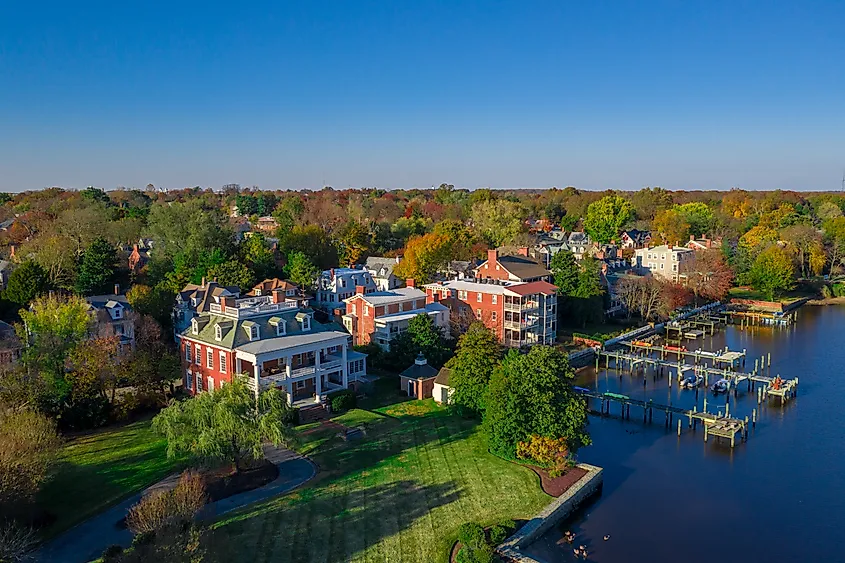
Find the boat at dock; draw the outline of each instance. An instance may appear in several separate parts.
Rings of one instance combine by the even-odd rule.
[[[728,391],[730,382],[726,379],[720,379],[713,384],[710,389],[713,393],[718,394],[724,393]]]

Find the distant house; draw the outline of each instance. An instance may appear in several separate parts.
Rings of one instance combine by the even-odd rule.
[[[535,260],[528,256],[528,249],[524,247],[519,249],[519,256],[500,256],[497,250],[488,250],[488,259],[476,268],[476,278],[483,279],[492,279],[515,282],[549,281],[552,273]]]
[[[378,290],[372,275],[368,270],[361,268],[335,268],[323,271],[317,281],[316,305],[331,314],[342,315],[346,310],[345,300],[359,292],[358,287],[362,288],[360,293],[371,293]]]
[[[543,264],[546,268],[550,268],[553,257],[561,251],[566,252],[570,251],[569,247],[566,240],[556,238],[543,234],[538,237],[538,241],[531,250],[531,256]]]
[[[576,259],[580,260],[589,255],[588,252],[592,242],[589,236],[585,232],[571,232],[567,240],[567,244],[570,250],[574,255]]]
[[[274,217],[270,216],[264,216],[257,219],[255,227],[260,231],[266,233],[275,233],[279,225],[277,221]]]
[[[289,281],[276,278],[266,279],[259,283],[246,293],[245,297],[256,297],[270,295],[278,293],[284,298],[280,301],[295,301],[302,307],[308,307],[311,297],[307,295],[295,284]]]
[[[408,396],[418,399],[423,399],[432,397],[435,379],[438,374],[438,370],[432,366],[428,364],[426,359],[421,352],[415,360],[414,364],[400,373],[400,389],[408,394]]]
[[[14,266],[12,262],[5,260],[0,260],[0,286],[5,289]]]
[[[115,293],[85,297],[85,301],[88,303],[89,309],[95,317],[95,325],[94,332],[95,336],[104,337],[118,336],[120,343],[121,349],[135,349],[135,326],[134,319],[130,315],[132,308],[125,295],[120,293],[119,285],[115,285]]]
[[[234,220],[233,224],[233,228],[235,235],[236,241],[242,241],[246,235],[252,231],[252,227],[249,221],[245,217],[239,216]]]
[[[365,263],[365,268],[370,272],[378,290],[381,291],[388,291],[402,286],[402,281],[393,274],[393,269],[400,261],[400,257],[393,258],[379,257],[368,257]]]
[[[149,249],[140,247],[141,245],[137,243],[133,245],[132,250],[129,254],[128,265],[130,272],[131,272],[137,275],[148,262],[150,257],[149,253]]]
[[[713,248],[721,248],[722,244],[721,239],[714,240],[707,238],[696,238],[692,235],[690,235],[690,239],[686,246],[688,248],[697,251],[701,250],[705,250]]]
[[[4,321],[0,321],[0,369],[15,364],[20,359],[22,347],[21,343],[13,327]]]
[[[694,256],[694,250],[684,247],[669,245],[663,245],[654,247],[635,250],[635,268],[642,274],[650,274],[677,283],[686,266]]]
[[[633,249],[645,248],[651,240],[651,235],[649,231],[634,229],[628,229],[630,230],[623,231],[620,236],[620,244],[622,248]]]
[[[174,329],[177,333],[189,325],[192,319],[199,314],[210,311],[211,305],[215,304],[219,305],[225,297],[240,297],[240,289],[236,287],[225,287],[220,285],[215,281],[208,282],[203,277],[201,285],[189,284],[176,295],[173,314],[174,322]]]
[[[452,396],[453,390],[449,383],[450,375],[450,369],[445,367],[440,370],[435,378],[433,388],[432,395],[435,401],[440,404],[450,404],[452,400]]]
[[[471,260],[467,261],[453,260],[448,263],[445,269],[439,272],[438,271],[437,279],[451,280],[474,279],[478,264],[478,260]]]

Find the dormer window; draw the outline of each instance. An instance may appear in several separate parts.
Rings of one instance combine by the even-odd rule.
[[[120,308],[117,308],[113,309],[113,315],[115,319],[120,319],[122,316],[122,309]]]
[[[197,320],[196,319],[192,319],[191,323],[192,327],[192,334],[197,335],[199,331],[199,324]]]
[[[259,327],[257,325],[250,327],[250,336],[251,340],[257,340],[259,337]]]
[[[222,329],[220,325],[216,323],[215,328],[215,340],[219,341],[222,340]]]
[[[310,318],[311,317],[307,316],[302,320],[302,327],[303,331],[309,331],[310,329]]]
[[[260,288],[256,288],[255,291],[255,295],[257,296],[261,296],[262,294],[262,290]]]
[[[277,336],[284,336],[286,333],[286,328],[284,319],[277,317],[271,317],[269,320],[269,324],[275,327]]]
[[[198,305],[198,300],[196,297],[192,297],[190,301],[192,306],[195,307]]]

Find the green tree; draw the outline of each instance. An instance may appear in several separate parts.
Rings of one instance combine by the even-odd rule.
[[[579,272],[580,270],[573,253],[563,249],[553,256],[550,263],[551,271],[554,277],[554,283],[558,289],[558,294],[564,296],[573,296],[577,289],[579,281]]]
[[[409,321],[408,329],[391,340],[390,344],[389,361],[396,369],[403,370],[412,364],[419,353],[424,355],[428,363],[436,367],[441,367],[447,358],[450,351],[441,328],[435,325],[431,317],[425,314],[419,314]]]
[[[141,284],[135,284],[126,293],[126,297],[128,302],[134,311],[140,315],[146,315],[151,317],[165,327],[169,327],[172,320],[170,316],[172,312],[172,307],[175,297],[175,293],[168,290],[163,286],[152,287]]]
[[[497,455],[509,459],[515,459],[517,443],[526,441],[533,435],[554,439],[565,438],[570,450],[574,452],[580,447],[592,443],[585,427],[587,423],[586,401],[576,395],[572,387],[575,374],[569,363],[566,354],[552,347],[539,345],[531,348],[526,355],[511,350],[494,373],[489,384],[483,425],[489,439],[490,450]]]
[[[488,384],[493,372],[498,365],[502,357],[502,349],[494,333],[480,322],[473,322],[465,333],[459,338],[456,353],[446,365],[450,370],[450,385],[454,391],[452,398],[454,404],[462,410],[467,410],[474,413],[482,413]]]
[[[610,195],[590,204],[587,209],[587,215],[584,221],[584,228],[593,240],[604,244],[616,239],[622,229],[633,217],[633,207],[630,202],[620,196]]]
[[[256,279],[261,280],[272,277],[276,271],[276,267],[275,258],[273,252],[268,245],[264,235],[260,233],[254,233],[242,241],[239,247],[239,252],[241,259],[249,268],[253,273]]]
[[[749,274],[753,287],[768,296],[769,300],[773,300],[775,295],[793,288],[795,284],[795,268],[793,257],[784,249],[777,245],[772,245],[760,253],[755,260]]]
[[[111,291],[117,267],[117,258],[115,248],[103,238],[96,238],[84,252],[79,266],[75,286],[76,291],[83,295],[92,295],[103,294]]]
[[[5,298],[20,307],[24,307],[28,304],[37,296],[47,290],[49,286],[47,274],[39,264],[31,260],[26,260],[13,270],[9,277],[4,294]]]
[[[839,267],[843,255],[845,255],[845,217],[838,216],[824,221],[823,228],[825,237],[831,249],[830,264],[831,272],[835,268]]]
[[[224,286],[235,286],[240,288],[244,293],[254,286],[256,280],[253,272],[245,265],[237,260],[233,259],[211,267],[208,271],[208,276],[213,279],[217,279],[218,283]]]
[[[493,246],[500,246],[512,242],[518,235],[526,230],[525,223],[527,212],[521,204],[512,201],[501,199],[487,199],[478,201],[472,205],[471,217],[477,231]],[[470,196],[474,201],[477,191]]]
[[[604,290],[601,284],[600,262],[590,257],[582,259],[578,275],[577,286],[571,300],[575,315],[580,319],[583,327],[592,322],[600,322],[603,315],[603,298]]]
[[[303,290],[311,290],[315,287],[317,278],[320,274],[320,270],[314,265],[305,253],[298,251],[291,251],[287,257],[287,262],[284,268],[284,272],[287,278]]]
[[[352,266],[358,263],[361,257],[370,252],[373,242],[373,236],[369,229],[364,225],[354,220],[349,220],[340,230],[337,236],[340,264],[344,266]]]
[[[303,252],[314,265],[323,270],[336,266],[339,262],[337,250],[328,233],[317,224],[304,225],[295,225],[289,231],[279,232],[280,241],[278,246],[283,255],[287,256],[292,252]]]
[[[706,203],[700,202],[692,202],[677,206],[675,208],[689,225],[691,233],[696,236],[701,236],[706,233],[712,228],[714,220],[713,212]]]
[[[275,388],[261,393],[257,397],[239,377],[232,382],[212,392],[200,394],[188,400],[174,403],[160,412],[153,420],[153,428],[168,439],[167,453],[170,458],[186,454],[198,460],[232,464],[236,472],[240,472],[249,461],[264,459],[263,444],[269,442],[277,446],[291,444],[294,439],[293,433],[285,423],[288,419],[290,410],[284,393]]]

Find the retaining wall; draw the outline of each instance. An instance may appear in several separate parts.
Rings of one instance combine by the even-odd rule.
[[[568,517],[585,501],[600,490],[603,482],[603,468],[587,464],[577,465],[588,472],[560,496],[553,501],[519,530],[498,547],[496,551],[507,560],[522,563],[543,563],[537,559],[522,552],[523,549],[538,539],[546,532],[562,520]]]

